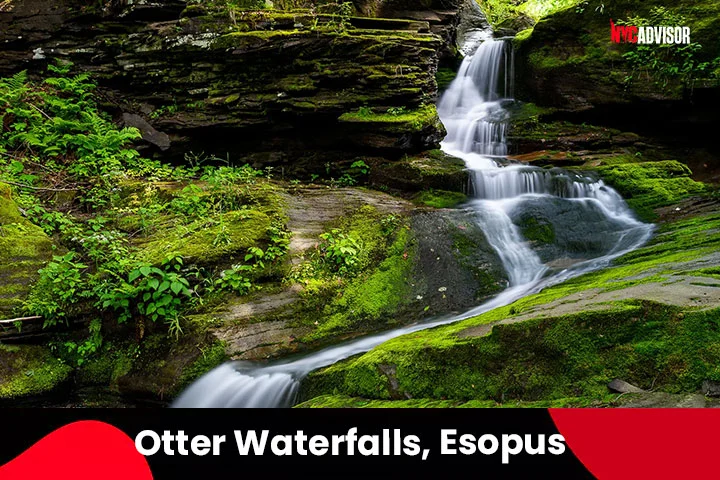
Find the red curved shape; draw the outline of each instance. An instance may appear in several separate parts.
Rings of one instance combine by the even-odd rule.
[[[566,444],[591,473],[600,480],[611,479],[615,480],[649,478],[656,480],[670,479],[717,478],[717,433],[720,428],[720,411],[705,409],[550,409],[550,414],[559,431],[565,438]]]
[[[152,474],[146,459],[136,450],[133,439],[112,425],[97,421],[79,421],[60,428],[43,438],[19,456],[0,468],[0,479],[5,480],[29,480],[42,479],[65,480],[129,480],[152,480]]]

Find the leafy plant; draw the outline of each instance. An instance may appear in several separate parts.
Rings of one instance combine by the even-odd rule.
[[[98,318],[91,320],[88,326],[89,336],[83,341],[79,343],[71,340],[62,342],[50,342],[50,350],[57,355],[64,363],[72,365],[81,366],[89,359],[97,353],[102,346],[103,340],[101,332],[102,322]]]
[[[32,186],[39,178],[37,172],[41,169],[58,172],[53,177],[56,183],[53,188],[77,188],[81,193],[81,200],[90,208],[97,208],[107,204],[111,195],[114,180],[126,174],[124,170],[143,163],[137,151],[126,146],[141,135],[135,128],[118,129],[95,105],[93,94],[95,85],[86,73],[70,75],[70,64],[58,64],[47,67],[51,75],[41,84],[30,82],[23,71],[9,78],[0,79],[0,144],[12,154],[13,162],[4,165],[2,173],[20,179],[20,183]]]
[[[89,267],[87,265],[76,261],[77,253],[71,251],[62,256],[54,256],[52,261],[44,268],[39,271],[40,277],[24,304],[24,308],[28,313],[43,317],[45,327],[52,326],[65,321],[76,305],[92,296],[91,292],[82,273]]]
[[[367,175],[370,171],[370,167],[362,160],[358,160],[353,162],[350,168],[338,179],[337,183],[341,186],[353,186],[359,184],[359,177]]]
[[[247,273],[253,270],[252,266],[238,264],[222,272],[220,276],[214,283],[214,287],[219,290],[231,291],[240,295],[246,294],[252,289],[252,282]]]
[[[175,213],[189,217],[197,218],[202,217],[208,214],[208,206],[204,201],[203,197],[204,193],[201,187],[194,184],[190,184],[183,188],[180,194],[171,201],[169,209]]]
[[[340,273],[346,273],[352,271],[359,261],[357,257],[361,247],[358,241],[350,235],[345,233],[338,229],[334,229],[320,235],[322,241],[319,246],[319,250],[322,256],[333,271]]]
[[[716,63],[720,65],[720,60],[716,59],[715,62],[700,61],[697,56],[702,50],[702,46],[698,43],[693,42],[685,45],[666,44],[650,45],[638,45],[622,55],[634,70],[652,73],[658,83],[666,86],[670,80],[678,80],[688,87],[692,87],[694,80],[704,74],[709,74]],[[632,17],[625,21],[618,21],[618,25],[633,25],[641,27],[651,25],[680,26],[687,24],[685,17],[662,6],[652,7],[648,18],[638,17]],[[630,84],[634,78],[632,74],[625,79],[625,84]]]
[[[182,257],[171,257],[164,261],[161,269],[147,264],[139,266],[130,271],[126,280],[121,282],[101,295],[99,302],[103,309],[111,308],[119,312],[118,322],[123,323],[133,318],[146,318],[154,322],[161,321],[170,324],[177,322],[184,303],[188,301],[192,295],[189,281],[181,273],[183,262]]]

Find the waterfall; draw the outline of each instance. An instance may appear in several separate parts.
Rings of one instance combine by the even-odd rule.
[[[295,359],[287,359],[264,367],[245,362],[231,362],[220,366],[199,379],[177,398],[174,407],[289,407],[295,403],[301,380],[310,372],[357,354],[365,352],[394,337],[462,320],[511,303],[522,297],[586,272],[602,267],[615,258],[640,246],[650,237],[652,227],[636,220],[619,194],[596,179],[555,169],[548,170],[520,165],[503,166],[497,159],[507,154],[507,135],[508,113],[504,107],[511,99],[513,92],[513,54],[510,41],[487,39],[465,58],[457,76],[439,103],[438,112],[449,133],[441,147],[448,153],[463,159],[472,175],[474,199],[466,206],[476,217],[490,244],[496,251],[508,275],[509,287],[492,299],[460,315],[443,317],[339,344]],[[579,262],[567,269],[551,273],[524,239],[519,229],[510,218],[512,212],[548,198],[566,202],[578,202],[582,208],[592,207],[610,222],[618,226],[620,232],[613,247],[602,256]]]

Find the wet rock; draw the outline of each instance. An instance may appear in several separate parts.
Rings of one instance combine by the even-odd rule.
[[[702,385],[701,389],[703,393],[707,396],[712,397],[720,397],[720,382],[715,381],[711,380],[705,380]]]
[[[539,197],[532,203],[523,203],[514,208],[509,214],[514,223],[518,225],[525,238],[531,242],[531,246],[543,262],[549,263],[559,259],[574,259],[579,260],[601,256],[607,253],[616,246],[626,233],[623,221],[610,218],[594,202],[581,202],[555,197]],[[597,231],[602,231],[604,235],[596,235]]]
[[[439,210],[420,213],[413,216],[411,227],[417,243],[417,263],[412,275],[413,283],[410,295],[414,301],[410,305],[425,316],[445,314],[466,309],[478,304],[484,299],[502,290],[507,284],[507,276],[496,253],[489,244],[473,212],[461,210]]]
[[[622,380],[615,378],[608,385],[608,389],[613,392],[618,393],[641,393],[645,391],[642,389]]]

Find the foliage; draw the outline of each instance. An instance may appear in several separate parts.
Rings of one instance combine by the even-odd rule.
[[[193,296],[189,281],[182,273],[183,261],[181,257],[170,257],[159,268],[148,264],[138,266],[129,272],[126,280],[122,280],[108,288],[99,296],[99,304],[102,309],[112,308],[119,313],[118,322],[123,323],[134,317],[146,318],[154,322],[161,321],[171,326],[177,332],[179,328],[179,318],[183,305]]]
[[[699,61],[698,56],[703,47],[698,43],[692,42],[685,45],[665,44],[637,45],[623,55],[634,70],[652,73],[657,82],[665,86],[670,80],[678,80],[687,86],[692,87],[693,81],[699,77],[708,73],[716,66],[720,65],[720,57],[714,62]],[[648,18],[638,17],[632,17],[625,21],[618,21],[618,24],[633,25],[641,27],[650,25],[677,26],[687,25],[687,19],[682,15],[675,13],[664,6],[655,6],[650,11]],[[632,75],[626,78],[626,83],[630,83],[633,79]]]
[[[79,343],[71,340],[54,342],[50,344],[51,351],[62,361],[67,365],[76,366],[81,366],[98,352],[102,346],[103,342],[103,338],[101,332],[102,324],[101,320],[96,318],[91,321],[88,327],[89,335],[86,339]]]
[[[322,241],[319,246],[320,255],[325,260],[331,271],[343,274],[351,272],[357,264],[357,256],[361,248],[358,240],[351,235],[344,233],[338,229],[334,229],[329,232],[324,233],[320,235]]]
[[[4,176],[16,179],[20,183],[32,185],[40,178],[35,171],[41,165],[43,170],[54,172],[55,186],[78,188],[83,202],[90,208],[99,208],[109,201],[115,180],[125,175],[124,169],[137,167],[142,162],[137,151],[126,146],[132,141],[140,137],[139,131],[131,128],[117,129],[108,118],[97,109],[93,95],[95,85],[86,73],[70,75],[70,64],[49,65],[50,76],[41,84],[30,83],[24,71],[0,81],[0,121],[3,126],[0,136],[0,144],[11,153],[12,160],[0,162],[0,170]]]
[[[370,167],[362,160],[357,160],[351,164],[350,168],[339,178],[337,183],[341,186],[353,186],[358,184],[359,178],[364,177],[368,175],[370,171]]]
[[[24,308],[30,313],[44,317],[44,326],[53,326],[61,322],[65,322],[79,303],[91,297],[92,293],[87,284],[83,274],[89,266],[76,260],[77,254],[71,251],[63,256],[54,256],[52,261],[44,268],[40,270],[40,278],[25,303]]]
[[[355,12],[355,5],[351,2],[346,2],[338,3],[330,2],[317,5],[316,8],[318,13],[327,14],[331,15],[330,21],[329,21],[326,26],[338,33],[344,33],[350,25],[350,18]]]
[[[215,280],[214,285],[217,289],[231,291],[240,295],[248,294],[252,287],[252,282],[248,275],[248,271],[252,271],[252,266],[239,264],[222,272],[219,278]]]

